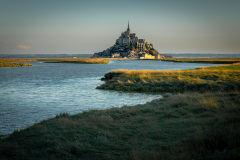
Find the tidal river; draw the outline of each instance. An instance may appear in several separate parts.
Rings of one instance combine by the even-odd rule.
[[[135,60],[133,61],[112,61],[108,64],[83,64],[55,63],[29,62],[35,66],[31,67],[0,68],[0,135],[5,135],[13,132],[13,131],[25,128],[43,120],[51,118],[61,113],[77,114],[92,109],[105,109],[113,107],[120,107],[126,105],[130,106],[138,104],[143,104],[157,98],[161,98],[161,95],[133,93],[126,93],[114,91],[97,90],[96,87],[102,83],[100,79],[109,71],[119,69],[128,69],[171,70],[193,69],[198,67],[209,66],[213,64],[191,63],[177,63],[152,60]]]

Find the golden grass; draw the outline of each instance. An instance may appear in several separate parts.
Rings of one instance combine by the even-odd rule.
[[[105,75],[105,82],[106,83],[96,88],[101,89],[110,89],[117,90],[134,91],[138,91],[161,92],[172,92],[195,91],[216,91],[222,90],[226,91],[233,90],[240,90],[240,64],[235,64],[233,65],[227,65],[208,67],[196,69],[184,70],[160,70],[156,71],[146,70],[118,70],[110,72]]]
[[[0,67],[15,67],[28,66],[32,66],[31,64],[25,63],[17,63],[15,62],[20,62],[37,61],[44,61],[48,63],[75,63],[92,64],[108,64],[110,60],[98,58],[26,58],[1,58],[0,61]]]
[[[0,58],[0,63],[14,62],[24,62],[37,61],[36,59],[32,59],[28,58],[30,59],[16,58]]]
[[[70,58],[66,59],[68,58],[61,59],[63,58],[57,58],[53,59],[42,59],[40,60],[45,61],[49,63],[76,63],[91,64],[108,64],[109,62],[109,60],[98,58],[75,58],[77,59]]]
[[[185,62],[198,63],[212,63],[227,64],[238,63],[240,62],[240,58],[166,58],[168,59],[163,59],[163,61],[181,62]]]
[[[14,63],[17,62],[22,62],[37,61],[33,59],[27,59],[15,58],[17,59],[9,58],[0,58],[0,67],[19,67],[28,66],[32,66],[31,64],[25,63]]]

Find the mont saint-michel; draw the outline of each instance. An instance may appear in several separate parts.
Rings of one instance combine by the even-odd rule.
[[[122,32],[119,38],[118,38],[113,46],[101,52],[96,53],[92,56],[95,57],[114,58],[130,58],[149,59],[161,59],[165,57],[159,53],[154,47],[152,43],[148,43],[144,40],[146,39],[140,39],[135,33],[131,33],[131,31],[129,25],[129,21],[128,23],[128,27],[126,31]]]

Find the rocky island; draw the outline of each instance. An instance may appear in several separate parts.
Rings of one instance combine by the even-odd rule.
[[[131,33],[131,31],[129,25],[129,21],[128,23],[128,27],[126,31],[121,33],[121,36],[117,39],[115,44],[111,47],[101,52],[96,53],[92,56],[95,58],[129,58],[148,59],[162,59],[166,58],[161,54],[154,48],[152,43],[148,43],[143,39],[138,38],[138,37],[135,33]]]

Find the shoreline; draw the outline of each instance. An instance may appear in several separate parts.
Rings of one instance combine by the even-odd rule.
[[[15,67],[32,66],[34,66],[28,63],[22,63],[24,62],[39,61],[43,61],[47,63],[73,63],[92,64],[108,64],[110,60],[151,60],[162,61],[190,63],[203,63],[222,64],[227,64],[240,63],[240,58],[176,58],[156,59],[141,59],[123,58],[0,58],[0,67]],[[17,62],[22,62],[20,63],[15,63]]]
[[[240,63],[240,58],[165,58],[167,59],[163,59],[163,61],[175,62],[196,63],[205,63],[220,64],[227,64]]]
[[[0,58],[0,67],[17,67],[30,66],[34,66],[28,63],[22,63],[25,62],[40,61],[44,61],[46,63],[71,63],[88,64],[108,64],[109,62],[109,60],[102,59],[96,58],[97,59],[89,58]],[[21,63],[16,63],[16,62],[20,62]]]

